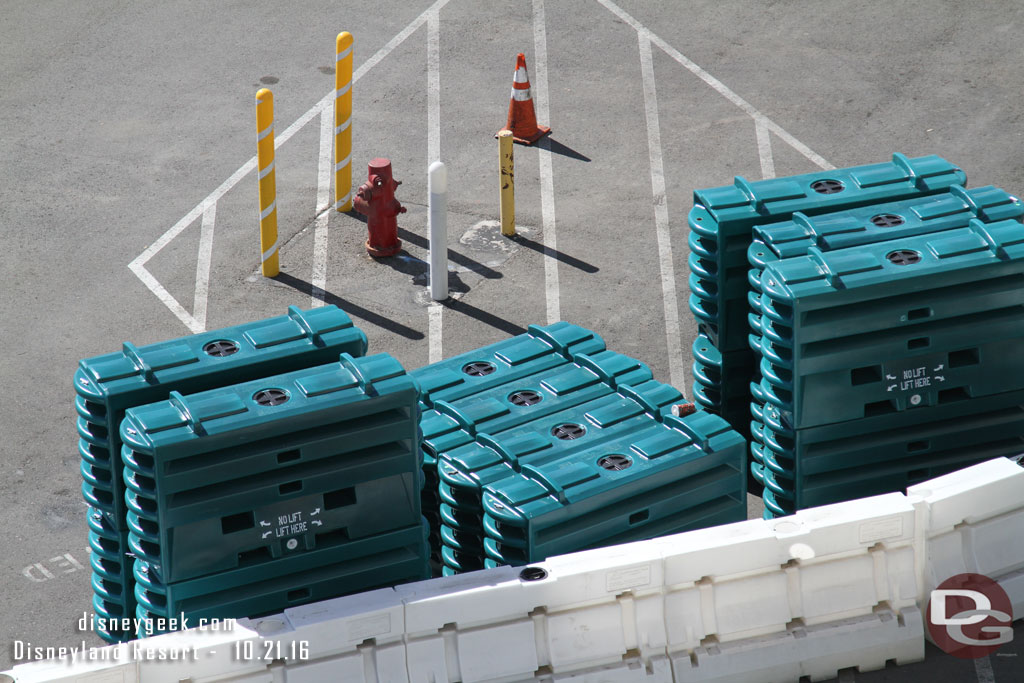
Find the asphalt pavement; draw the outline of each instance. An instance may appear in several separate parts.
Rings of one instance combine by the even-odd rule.
[[[14,640],[48,647],[99,640],[74,629],[92,599],[71,380],[78,360],[120,348],[125,340],[139,345],[282,314],[288,305],[338,304],[369,335],[371,352],[389,351],[410,369],[522,332],[529,324],[568,320],[600,332],[610,348],[644,360],[658,378],[689,392],[690,347],[697,329],[687,307],[687,214],[693,189],[728,184],[735,174],[754,179],[889,160],[892,153],[941,155],[967,170],[971,186],[994,184],[1016,194],[1024,190],[1020,86],[1024,78],[1024,7],[1017,3],[901,0],[885,3],[593,0],[448,1],[395,3],[230,1],[158,3],[11,0],[0,23],[0,143],[1,345],[0,503],[0,670],[11,667]],[[364,252],[365,223],[325,208],[322,107],[334,85],[334,36],[343,29],[355,35],[353,186],[363,181],[370,157],[390,157],[407,212],[399,221],[405,252],[384,264],[372,261]],[[499,238],[496,131],[504,125],[515,53],[526,53],[540,117],[554,132],[539,148],[516,148],[517,240]],[[272,281],[258,275],[256,178],[248,165],[256,150],[255,92],[270,87],[276,100],[277,168],[282,275]],[[1024,679],[1024,631],[1018,623],[1017,640],[990,658],[990,673],[930,649],[926,663],[870,673],[843,672],[839,681],[1011,681]],[[426,296],[426,165],[437,157],[448,164],[452,299],[432,307]]]

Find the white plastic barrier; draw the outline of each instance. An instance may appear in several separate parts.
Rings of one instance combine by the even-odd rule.
[[[997,581],[1010,597],[1016,618],[1024,617],[1024,482],[1024,470],[1008,459],[997,459],[926,482],[908,489],[908,497],[916,509],[918,528],[925,531],[918,545],[924,553],[920,580],[924,599],[942,581],[954,575],[967,572],[981,574]]]
[[[755,520],[638,543],[553,558],[539,565],[539,578],[508,567],[366,593],[296,608],[271,617],[241,621],[234,633],[176,633],[139,642],[157,652],[195,651],[194,659],[176,663],[153,661],[118,665],[37,663],[18,666],[9,674],[20,683],[41,681],[134,682],[164,681],[303,682],[327,681],[427,683],[541,681],[585,683],[749,682],[830,678],[843,668],[876,669],[891,659],[900,664],[924,658],[923,612],[930,589],[952,574],[973,570],[999,580],[1018,608],[1024,608],[1024,550],[1017,540],[1024,531],[1024,469],[1002,458],[928,482],[903,495],[892,494],[809,510],[772,522]]]

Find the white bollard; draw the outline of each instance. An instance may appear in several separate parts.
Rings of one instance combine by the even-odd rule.
[[[447,175],[445,165],[438,160],[430,164],[428,171],[429,243],[430,252],[429,259],[429,279],[430,295],[433,300],[440,301],[448,299],[447,234]]]

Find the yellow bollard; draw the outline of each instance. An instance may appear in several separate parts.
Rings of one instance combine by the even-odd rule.
[[[334,149],[335,173],[335,207],[337,211],[344,212],[352,209],[351,185],[351,141],[352,87],[353,37],[348,31],[338,34],[336,41],[336,83],[334,113],[335,134]]]
[[[260,217],[260,239],[262,258],[262,276],[273,277],[279,274],[278,236],[277,229],[275,162],[273,96],[271,90],[263,88],[256,93],[258,140],[257,162],[258,174]]]
[[[498,132],[500,164],[500,201],[501,233],[505,236],[515,236],[514,181],[514,167],[513,134],[511,130],[502,130]]]

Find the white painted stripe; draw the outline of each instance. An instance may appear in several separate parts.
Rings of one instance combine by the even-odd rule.
[[[263,169],[258,172],[258,179],[262,180],[265,176],[269,174],[275,167],[276,159],[270,163],[267,167]]]
[[[428,363],[432,364],[441,361],[443,358],[442,348],[443,314],[444,307],[439,303],[433,302],[428,307],[429,316],[428,331]]]
[[[763,116],[765,124],[769,130],[813,163],[826,170],[837,168],[812,150],[785,130],[778,124],[766,117]]]
[[[320,142],[317,179],[316,215],[314,233],[313,261],[311,279],[312,290],[311,297],[311,307],[323,306],[326,290],[327,252],[330,209],[331,171],[333,112],[326,108],[321,114],[320,129]]]
[[[277,251],[281,242],[278,238],[272,246],[263,253],[261,259],[261,263],[266,261],[274,255]]]
[[[260,215],[260,219],[261,221],[268,217],[276,208],[276,197],[270,205],[263,209]]]
[[[991,663],[989,656],[974,659],[974,665],[978,683],[995,683],[995,678]]]
[[[264,138],[273,133],[274,123],[272,122],[269,126],[258,132],[258,141],[262,141]]]
[[[341,88],[335,91],[335,99],[342,97],[350,91],[352,86],[352,81],[351,81]]]
[[[440,58],[439,9],[435,9],[429,13],[427,20],[427,94],[428,98],[427,115],[427,166],[441,159],[440,110]],[[443,307],[433,301],[428,308],[428,363],[435,363],[442,360],[443,320]],[[428,189],[428,205],[431,203]]]
[[[428,15],[427,24],[427,129],[427,165],[440,160],[440,68],[439,25],[439,11],[435,10]]]
[[[526,101],[531,99],[531,92],[529,88],[525,89],[517,89],[513,88],[511,91],[511,98],[516,101]]]
[[[344,159],[336,163],[333,168],[335,172],[339,171],[343,169],[349,165],[351,161],[352,156],[351,154]]]
[[[672,58],[710,86],[720,94],[755,119],[761,117],[768,129],[811,161],[820,167],[827,170],[835,167],[760,112],[724,84],[652,32],[642,24],[610,0],[596,0],[637,31],[646,34],[649,40]]]
[[[353,49],[353,45],[351,45],[341,52],[336,54],[336,62],[341,60],[347,57],[351,54]]]
[[[755,129],[763,179],[771,179],[776,177],[775,171],[770,136],[764,117],[760,116],[754,118]]]
[[[667,346],[671,384],[678,388],[684,387],[688,378],[684,364],[670,228],[658,109],[651,43],[646,34],[638,33],[639,49],[641,66],[653,202],[665,320]]]
[[[192,315],[196,323],[204,331],[206,327],[207,307],[214,231],[216,210],[216,204],[211,204],[204,212],[202,216],[200,241],[197,261],[193,311]]]
[[[191,333],[204,332],[204,326],[199,324],[192,315],[187,312],[182,306],[141,263],[134,261],[129,264],[129,268],[152,293],[188,328]]]
[[[557,251],[556,220],[554,198],[552,157],[549,138],[543,138],[540,143],[538,151],[542,217],[543,229],[546,303],[548,325],[561,320],[558,263],[554,256]],[[538,94],[535,104],[535,110],[540,121],[547,123],[550,119],[548,96],[546,34],[544,0],[533,0],[533,22],[535,49],[535,84]]]
[[[342,197],[338,199],[334,204],[333,208],[340,211],[340,207],[344,206],[348,202],[352,195],[351,192]]]
[[[173,314],[193,332],[201,331],[197,327],[194,319],[168,291],[145,269],[144,265],[194,222],[208,206],[215,203],[247,175],[255,169],[257,164],[256,156],[253,156],[140,254],[130,262],[128,267]],[[428,8],[389,41],[354,72],[352,82],[356,82],[392,52],[425,23],[428,13],[443,8],[451,0],[439,0]],[[275,138],[275,149],[282,145],[325,109],[333,106],[334,93],[333,88],[319,101],[292,123],[280,136]]]
[[[334,128],[334,134],[339,135],[351,126],[351,117],[346,121]]]

